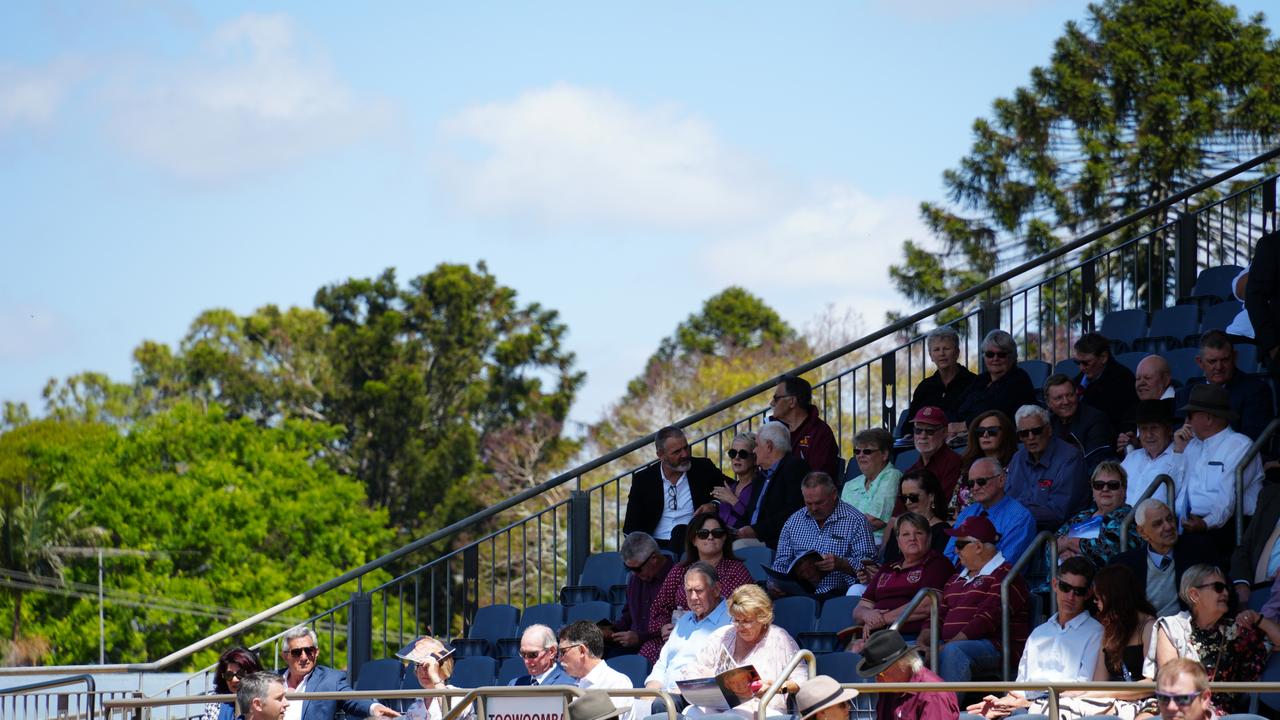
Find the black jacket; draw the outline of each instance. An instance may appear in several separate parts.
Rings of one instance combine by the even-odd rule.
[[[652,534],[661,518],[666,500],[664,493],[665,481],[661,475],[660,463],[655,463],[633,474],[623,527],[624,534],[639,531]],[[711,501],[711,492],[714,487],[730,480],[709,459],[694,457],[687,475],[694,509]]]
[[[801,490],[801,483],[810,470],[806,462],[788,453],[779,463],[778,467],[758,503],[759,513],[756,524],[751,525],[757,537],[769,547],[775,550],[783,525],[794,512],[804,506],[804,502]],[[763,482],[761,478],[754,482]]]
[[[1185,543],[1176,542],[1172,552],[1175,572],[1174,587],[1176,591],[1186,570],[1194,565],[1204,563],[1215,565],[1223,569],[1224,562],[1216,559],[1210,554],[1197,550]],[[1144,544],[1130,549],[1114,557],[1111,564],[1127,565],[1133,571],[1139,586],[1145,590],[1147,586],[1148,556],[1148,549]],[[1132,532],[1136,533],[1136,528],[1131,528]],[[1180,598],[1179,604],[1183,605]]]
[[[977,415],[989,410],[1001,410],[1013,421],[1017,410],[1022,405],[1038,405],[1035,391],[1029,375],[1021,368],[1015,366],[1001,378],[993,382],[989,373],[985,371],[976,376],[958,411],[959,418],[947,418],[951,421],[961,421],[968,423]]]
[[[1272,232],[1259,239],[1254,249],[1245,296],[1245,307],[1254,330],[1260,356],[1269,360],[1270,350],[1280,344],[1280,232]]]
[[[1136,393],[1134,373],[1109,355],[1107,362],[1098,378],[1088,382],[1084,389],[1082,398],[1083,402],[1103,412],[1116,430],[1127,430],[1133,427],[1132,414],[1138,400]],[[1085,375],[1081,371],[1074,379],[1077,387],[1081,387]],[[1109,441],[1114,444],[1116,438],[1114,434]]]
[[[1242,544],[1234,549],[1231,560],[1230,576],[1233,580],[1253,583],[1254,574],[1265,545],[1280,520],[1280,484],[1273,483],[1264,485],[1257,501],[1256,511],[1244,535]]]
[[[972,388],[977,376],[964,366],[959,364],[957,374],[950,384],[944,384],[937,372],[927,377],[916,386],[905,418],[908,423],[921,407],[932,406],[942,409],[949,421],[959,421],[961,406]]]
[[[1222,385],[1229,393],[1231,407],[1239,416],[1229,425],[1233,430],[1244,434],[1255,441],[1275,415],[1271,392],[1266,382],[1257,377],[1245,373],[1236,367],[1230,380]],[[1191,388],[1197,383],[1191,383],[1176,392],[1177,415],[1183,417],[1182,408],[1189,402]]]

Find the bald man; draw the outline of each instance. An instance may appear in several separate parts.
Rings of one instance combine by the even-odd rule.
[[[1171,370],[1167,360],[1159,355],[1149,355],[1138,363],[1135,373],[1135,390],[1139,400],[1174,400],[1176,392],[1172,385]],[[1122,456],[1132,447],[1138,445],[1136,431],[1129,426],[1126,418],[1127,431],[1119,433],[1117,440],[1117,450]]]

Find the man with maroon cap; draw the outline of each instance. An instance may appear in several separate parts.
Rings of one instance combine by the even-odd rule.
[[[953,537],[960,560],[960,571],[947,582],[943,589],[939,607],[940,623],[939,674],[948,682],[969,682],[975,671],[997,669],[1002,656],[1001,584],[1011,571],[1011,565],[997,547],[998,533],[989,518],[975,514],[945,533]],[[1016,651],[1025,641],[1029,631],[1028,601],[1029,593],[1025,580],[1020,576],[1011,581],[1009,597],[1012,649]],[[929,644],[929,632],[926,627],[916,640],[921,648]]]
[[[946,445],[947,416],[943,410],[934,406],[924,406],[917,411],[910,421],[914,445],[921,456],[904,474],[926,468],[938,478],[945,498],[952,497],[962,469],[962,458]],[[900,498],[895,505],[893,512],[894,516],[902,514],[906,509]]]

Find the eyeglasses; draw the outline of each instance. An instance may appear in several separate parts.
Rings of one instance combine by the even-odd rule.
[[[955,542],[955,548],[957,552],[963,551],[962,550],[974,541],[968,540],[963,540],[957,539]]]
[[[1092,488],[1097,491],[1106,490],[1115,491],[1121,489],[1122,485],[1121,481],[1094,481],[1092,484]]]
[[[1162,705],[1171,701],[1181,708],[1191,704],[1198,697],[1200,693],[1179,694],[1156,691],[1155,695],[1158,705]]]
[[[754,451],[743,449],[730,449],[726,452],[730,459],[736,459],[740,458],[745,459],[751,459],[755,457]]]
[[[909,494],[898,494],[898,500],[904,503],[917,503],[920,499],[920,495],[916,493]]]
[[[962,488],[963,487],[967,489],[975,487],[983,487],[990,481],[995,479],[1000,476],[989,476],[987,477],[973,477],[958,481]]]
[[[700,529],[694,533],[698,539],[706,540],[712,538],[719,539],[723,538],[727,535],[727,531],[723,528],[717,528],[713,529]]]
[[[992,427],[978,427],[975,431],[975,435],[978,437],[995,437],[1000,434],[1001,428],[997,426]]]
[[[673,511],[678,509],[677,492],[675,485],[668,485],[667,490],[667,505],[668,509]]]
[[[932,426],[915,424],[917,425],[913,425],[913,434],[916,435],[933,436],[942,429],[940,426]]]
[[[222,677],[226,680],[241,679],[247,675],[247,672],[243,670],[226,670],[222,673]]]
[[[624,563],[624,567],[631,573],[638,573],[642,571],[645,565],[656,557],[656,553],[651,555],[639,564],[635,566],[632,566]]]
[[[1081,598],[1086,597],[1089,593],[1089,587],[1087,586],[1081,587],[1073,585],[1062,580],[1057,580],[1057,586],[1060,592],[1069,593]]]
[[[565,646],[558,646],[557,649],[562,655],[575,648],[584,646],[584,643],[575,643]]]
[[[781,395],[776,395],[772,396],[770,403],[772,405],[776,404],[781,400],[787,398],[794,397],[794,395],[786,394]]]
[[[876,448],[856,448],[852,451],[855,456],[862,455],[869,455],[882,451]]]
[[[1221,581],[1217,581],[1194,586],[1199,589],[1212,587],[1215,593],[1225,593],[1228,587],[1226,583]]]
[[[546,652],[549,648],[544,648],[544,649],[533,651],[520,650],[519,653],[520,657],[530,660],[537,658]]]
[[[318,648],[315,646],[308,646],[310,647],[292,648],[285,651],[294,659],[299,659],[304,653],[307,657],[314,658],[318,653]]]
[[[985,350],[984,355],[987,359],[991,359],[998,358],[1003,359],[1008,357],[1010,353],[1006,351],[994,350]]]
[[[1043,434],[1047,426],[1041,425],[1034,428],[1019,429],[1017,432],[1018,437],[1024,439]]]

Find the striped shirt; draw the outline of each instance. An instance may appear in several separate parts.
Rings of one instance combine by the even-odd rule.
[[[998,651],[1002,648],[1001,583],[1011,570],[1010,564],[998,552],[976,575],[966,569],[951,578],[943,588],[941,604],[941,642],[948,642],[961,633],[969,640],[984,639],[991,641]],[[1029,633],[1028,588],[1024,578],[1018,577],[1010,584],[1011,636],[1015,650],[1021,648]]]

